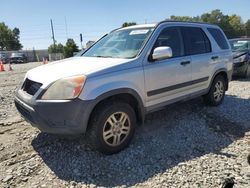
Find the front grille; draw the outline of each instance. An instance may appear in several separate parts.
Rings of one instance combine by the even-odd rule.
[[[17,102],[15,100],[15,105],[17,109],[23,117],[27,119],[28,121],[33,122],[34,122],[32,117],[29,111],[23,107]]]
[[[27,79],[26,78],[25,82],[24,82],[22,87],[23,91],[24,91],[33,96],[38,91],[42,85],[41,83],[35,82],[31,80]]]

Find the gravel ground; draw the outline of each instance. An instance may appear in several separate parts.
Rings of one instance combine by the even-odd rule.
[[[92,151],[85,147],[83,139],[79,138],[65,138],[43,133],[32,127],[19,116],[13,104],[13,94],[18,85],[22,80],[26,71],[31,68],[39,65],[39,62],[20,65],[14,65],[14,72],[0,72],[0,187],[120,187],[134,186],[139,187],[210,187],[220,187],[226,178],[234,178],[235,187],[250,188],[250,166],[247,162],[247,157],[250,152],[250,80],[238,79],[231,82],[224,103],[218,107],[205,107],[201,98],[168,106],[164,110],[150,114],[146,119],[145,125],[138,127],[136,135],[129,148],[115,155],[107,156]]]

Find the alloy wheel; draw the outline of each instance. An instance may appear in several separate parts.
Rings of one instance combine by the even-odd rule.
[[[109,117],[105,123],[104,127],[103,128],[103,138],[106,144],[113,147],[118,146],[123,143],[129,134],[130,132],[131,127],[131,123],[129,117],[126,113],[122,112],[116,112],[109,116]]]
[[[214,94],[214,97],[215,101],[219,102],[223,97],[224,93],[224,87],[223,82],[219,80],[215,85],[213,96]]]

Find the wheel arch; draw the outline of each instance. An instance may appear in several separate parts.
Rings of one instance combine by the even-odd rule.
[[[98,107],[109,101],[110,102],[111,101],[115,102],[117,100],[123,101],[127,103],[132,106],[132,107],[135,111],[137,120],[138,121],[142,123],[144,122],[145,114],[145,110],[142,99],[141,98],[138,93],[134,90],[129,88],[119,88],[121,89],[117,89],[109,91],[99,96],[95,99],[95,104],[94,104],[88,119],[87,128],[88,130],[88,126],[91,119],[94,113]]]
[[[223,76],[226,82],[226,90],[228,90],[229,84],[229,82],[231,79],[230,75],[228,74],[226,69],[222,68],[223,69],[218,69],[214,74],[212,78],[210,83],[209,88],[209,90],[215,78],[220,75]]]

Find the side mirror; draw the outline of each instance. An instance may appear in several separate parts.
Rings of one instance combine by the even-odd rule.
[[[161,46],[163,47],[158,47],[154,49],[152,56],[152,60],[156,60],[163,59],[171,58],[173,55],[171,47],[165,46]]]

